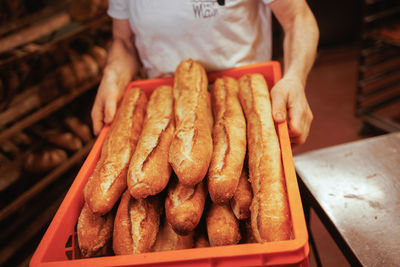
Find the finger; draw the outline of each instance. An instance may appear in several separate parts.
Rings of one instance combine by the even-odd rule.
[[[291,140],[292,143],[300,144],[304,144],[308,136],[310,130],[311,122],[313,118],[311,111],[307,109],[308,110],[302,110],[298,111],[294,110],[289,110],[289,133]]]
[[[291,143],[291,145],[292,149],[296,148],[302,145],[301,144],[297,139],[290,139]]]
[[[92,109],[91,114],[93,127],[93,131],[95,135],[98,135],[101,130],[103,126],[103,114],[102,109],[103,111],[102,105],[97,101],[95,101],[95,102]]]
[[[288,111],[289,115],[288,114],[289,120],[288,126],[289,128],[289,134],[291,141],[292,144],[303,144],[308,134],[307,117],[305,113],[306,113],[302,107],[302,106],[297,104],[290,107]]]
[[[106,99],[104,113],[104,123],[109,124],[113,121],[116,111],[117,102],[117,98],[113,95],[111,96],[110,96]]]
[[[276,90],[271,90],[271,96],[272,114],[275,122],[279,123],[285,121],[287,116],[287,110],[286,112],[287,107],[286,102],[287,104],[287,97],[281,92],[283,91],[278,90],[274,89]]]
[[[291,138],[296,138],[301,136],[303,131],[303,126],[304,122],[301,109],[300,111],[299,111],[294,108],[293,108],[289,110],[289,133]]]
[[[290,137],[291,144],[295,146],[300,145],[305,143],[307,137],[308,136],[304,134],[300,136],[294,136]]]

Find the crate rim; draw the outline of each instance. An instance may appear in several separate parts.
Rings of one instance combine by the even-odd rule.
[[[81,168],[49,226],[33,256],[30,262],[30,266],[70,266],[74,263],[84,263],[88,265],[92,265],[96,263],[109,263],[116,266],[126,266],[127,262],[124,260],[134,257],[132,264],[138,265],[165,264],[176,262],[215,260],[226,258],[249,257],[255,256],[266,257],[270,257],[272,261],[276,258],[285,257],[298,257],[300,262],[308,256],[308,235],[303,212],[297,213],[293,211],[303,210],[295,172],[288,130],[286,121],[276,125],[279,131],[279,137],[281,149],[283,166],[286,179],[290,179],[290,186],[286,185],[288,192],[288,198],[292,223],[293,239],[289,240],[259,244],[260,243],[248,244],[240,244],[228,246],[203,248],[195,248],[183,250],[175,250],[174,253],[181,255],[178,261],[175,256],[171,258],[171,251],[161,252],[152,252],[133,255],[111,256],[96,258],[55,261],[43,261],[46,252],[47,252],[51,243],[46,240],[52,240],[55,236],[58,226],[63,219],[64,215],[68,209],[68,205],[82,187],[82,176],[86,175],[87,170]],[[252,64],[226,70],[208,73],[209,81],[213,81],[219,76],[225,75],[229,76],[233,73],[238,73],[249,70],[270,67],[274,70],[272,79],[274,84],[281,78],[281,70],[280,63],[276,61],[267,62]],[[142,86],[146,87],[155,84],[173,84],[173,77],[168,77],[133,81],[129,84],[126,91],[132,88]],[[96,152],[101,146],[109,130],[109,126],[105,126],[102,130],[83,165],[96,159]],[[157,262],[149,262],[148,257],[157,258]],[[226,251],[227,247],[235,250],[235,254]],[[214,255],[211,260],[209,254]],[[243,248],[252,248],[250,251]],[[120,261],[121,264],[116,264]]]

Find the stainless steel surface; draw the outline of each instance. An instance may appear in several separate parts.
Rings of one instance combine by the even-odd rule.
[[[400,266],[400,131],[385,135],[314,151],[297,156],[294,159],[296,170],[302,181],[334,225],[347,244],[363,266]]]

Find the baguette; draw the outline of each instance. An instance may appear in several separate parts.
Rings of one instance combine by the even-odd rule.
[[[99,68],[101,70],[105,67],[107,58],[107,52],[104,48],[100,46],[95,45],[91,47],[89,53],[94,59],[96,61]]]
[[[204,183],[202,182],[193,187],[188,187],[175,180],[171,184],[168,190],[168,194],[165,201],[165,207],[166,219],[171,225],[175,232],[181,235],[186,235],[193,231],[199,223],[203,213],[206,196],[206,191]]]
[[[258,243],[254,236],[251,224],[251,220],[249,217],[248,219],[240,221],[242,239],[240,243],[247,244],[254,243]]]
[[[188,234],[189,235],[184,236],[178,235],[172,228],[170,224],[166,221],[165,222],[162,227],[158,233],[156,241],[153,248],[154,251],[169,251],[183,249],[192,248],[193,246],[193,236],[194,232],[193,231]]]
[[[203,180],[207,172],[210,163],[213,148],[210,124],[209,107],[207,103],[208,93],[207,89],[208,83],[206,73],[203,67],[195,61],[189,59],[180,63],[175,72],[174,86],[173,90],[174,100],[174,106],[176,130],[170,147],[169,156],[169,161],[180,182],[187,186],[194,186]]]
[[[32,23],[28,26],[20,30],[1,38],[0,43],[0,53],[4,53],[24,44],[28,44],[38,39],[43,36],[47,36],[69,24],[70,24],[71,20],[70,16],[65,12],[62,12],[49,16],[35,23]]]
[[[250,207],[252,200],[253,197],[251,189],[251,185],[249,181],[248,180],[248,174],[245,168],[244,168],[240,177],[239,183],[234,195],[230,201],[230,204],[233,211],[237,219],[242,220],[246,219],[250,217]]]
[[[78,84],[86,81],[95,77],[99,74],[99,68],[96,61],[88,54],[85,54],[80,57],[72,61],[72,69],[76,77]]]
[[[63,89],[74,89],[78,82],[71,65],[63,65],[57,69],[56,74],[60,84]]]
[[[286,240],[290,238],[291,228],[288,203],[282,167],[280,147],[271,111],[271,103],[268,88],[264,78],[261,74],[251,74],[242,76],[239,80],[240,87],[239,94],[240,100],[245,113],[247,124],[248,151],[249,161],[248,163],[250,180],[254,196],[250,207],[251,213],[251,223],[254,235],[257,241],[262,243],[272,241]]]
[[[195,248],[199,248],[210,247],[209,241],[207,239],[204,235],[199,235],[196,239],[194,245]]]
[[[61,147],[70,151],[77,151],[82,148],[82,142],[80,138],[69,132],[62,132],[61,130],[57,129],[51,129],[43,132],[43,134],[47,140],[51,143]]]
[[[28,154],[24,161],[24,169],[31,173],[43,173],[51,170],[67,160],[68,156],[64,150],[55,148],[49,148],[36,152],[32,152]]]
[[[227,204],[234,194],[238,185],[246,152],[246,122],[244,116],[238,97],[238,84],[236,80],[230,77],[224,77],[216,79],[211,94],[212,104],[214,117],[213,142],[214,147],[210,166],[207,177],[208,181],[208,188],[212,201],[218,204]]]
[[[94,213],[102,215],[110,211],[121,195],[125,191],[127,183],[127,172],[130,160],[136,146],[142,127],[147,99],[144,93],[139,88],[135,88],[128,91],[124,97],[110,128],[109,132],[104,142],[100,157],[84,189],[84,197],[90,208]]]
[[[142,132],[138,141],[137,146],[129,166],[127,178],[128,187],[131,195],[135,198],[145,198],[150,195],[155,195],[162,191],[168,183],[171,172],[171,167],[168,161],[168,152],[175,129],[173,115],[173,108],[172,87],[168,86],[160,86],[152,94],[148,103]]]
[[[210,208],[207,213],[206,217],[206,221],[208,237],[211,246],[216,246],[231,245],[236,244],[240,241],[241,237],[238,220],[233,213],[229,205],[225,204],[221,205],[214,203],[212,203]]]
[[[130,192],[126,191],[121,198],[118,208],[114,224],[113,237],[113,249],[115,254],[118,255],[137,254],[151,251],[156,239],[157,234],[159,230],[160,216],[160,206],[159,199],[153,197],[145,199],[141,199],[137,200],[131,197]]]
[[[97,61],[89,54],[84,54],[83,56],[82,54],[81,61],[85,64],[87,72],[88,78],[93,78],[99,75],[100,71],[100,67],[98,65]]]
[[[79,216],[77,224],[77,231],[78,243],[81,253],[83,257],[87,257],[104,256],[109,254],[111,240],[112,236],[114,216],[111,212],[103,216],[100,216],[93,214],[87,204],[85,203]]]
[[[87,143],[92,139],[92,135],[89,126],[82,122],[76,117],[72,116],[67,116],[69,117],[65,117],[64,121],[68,128],[84,142]]]

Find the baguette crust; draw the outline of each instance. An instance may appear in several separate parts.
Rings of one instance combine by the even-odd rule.
[[[194,247],[197,248],[201,248],[210,247],[210,244],[208,240],[205,235],[201,235],[197,237],[195,241]]]
[[[132,157],[128,171],[127,180],[130,193],[134,198],[145,198],[150,195],[155,195],[162,191],[168,183],[171,172],[171,167],[168,161],[168,153],[175,129],[173,114],[173,107],[172,86],[160,86],[152,94],[148,103],[143,129],[141,134],[135,151]]]
[[[218,204],[226,204],[231,199],[235,192],[238,185],[246,152],[246,123],[242,109],[238,97],[238,84],[236,80],[230,77],[224,77],[216,80],[211,93],[211,97],[214,117],[213,142],[214,147],[208,175],[208,188],[212,201]]]
[[[90,141],[92,138],[91,130],[90,130],[89,126],[82,122],[76,117],[70,116],[69,116],[65,118],[64,121],[68,128],[84,142],[86,143]]]
[[[81,253],[83,257],[88,257],[103,256],[107,255],[109,250],[112,236],[114,216],[110,213],[103,216],[93,214],[87,204],[85,203],[78,219],[77,226],[77,232],[78,242]]]
[[[110,211],[126,188],[127,182],[127,172],[130,160],[136,146],[139,136],[141,132],[147,99],[144,93],[139,88],[135,88],[128,91],[123,99],[120,107],[112,124],[109,132],[104,142],[99,160],[84,189],[84,197],[90,208],[94,213],[102,215]]]
[[[169,155],[169,162],[177,175],[180,182],[187,186],[194,186],[204,179],[210,163],[213,148],[209,116],[210,112],[207,103],[208,93],[207,89],[208,83],[207,77],[204,69],[200,64],[190,59],[180,63],[175,72],[174,86],[173,90],[174,100],[174,106],[176,130],[171,145]]]
[[[121,200],[117,212],[114,224],[113,239],[113,249],[115,254],[118,255],[137,254],[151,251],[156,239],[159,228],[160,218],[160,204],[158,198],[152,197],[145,199],[141,199],[137,200],[131,197],[129,191],[125,191],[121,198]]]
[[[230,201],[230,204],[233,211],[237,219],[242,220],[244,220],[250,217],[250,207],[252,200],[253,196],[250,183],[248,180],[248,174],[245,168],[243,168],[242,174],[241,174],[238,186],[236,190],[234,195]]]
[[[101,71],[103,69],[106,63],[107,57],[107,51],[103,47],[94,45],[94,46],[91,47],[89,52],[90,54],[94,59],[97,63],[97,64]]]
[[[84,54],[83,56],[82,54],[82,59],[81,59],[85,64],[87,71],[87,72],[89,75],[88,79],[89,78],[93,78],[97,76],[100,72],[100,70],[96,60],[90,55],[88,54]]]
[[[69,132],[62,132],[61,130],[57,129],[50,129],[52,130],[47,130],[43,132],[43,134],[49,142],[56,145],[71,151],[77,151],[82,148],[82,142],[80,138]]]
[[[168,190],[168,194],[165,201],[166,220],[170,223],[175,232],[181,235],[186,235],[195,229],[199,222],[203,213],[206,196],[206,191],[204,183],[202,182],[193,187],[188,187],[182,184],[175,179],[171,184]]]
[[[32,173],[41,173],[49,171],[64,162],[68,157],[67,153],[64,150],[56,148],[48,148],[38,152],[33,152],[27,155],[24,161],[24,169]]]
[[[74,89],[78,82],[73,71],[72,66],[68,65],[64,65],[57,69],[57,74],[56,74],[62,88],[67,89]]]
[[[179,235],[175,232],[170,224],[166,221],[165,222],[162,227],[158,233],[156,241],[153,248],[154,251],[170,251],[175,250],[192,248],[194,243],[193,238],[194,233],[193,231],[188,234],[189,235],[183,236]]]
[[[264,242],[286,240],[290,238],[291,228],[288,203],[282,167],[279,141],[277,136],[271,111],[271,107],[270,98],[267,85],[263,76],[259,74],[251,74],[242,76],[239,81],[240,85],[239,97],[246,116],[247,124],[248,149],[249,161],[249,174],[254,196],[251,206],[251,223],[255,238],[259,242]]]
[[[236,244],[240,241],[241,237],[238,220],[233,213],[229,205],[221,205],[214,203],[212,203],[210,208],[207,213],[206,219],[207,229],[209,241],[211,246],[216,246],[231,245]]]
[[[242,229],[242,239],[240,243],[247,244],[254,243],[258,243],[258,242],[254,236],[253,231],[251,224],[251,220],[250,218],[242,221],[240,221]]]

